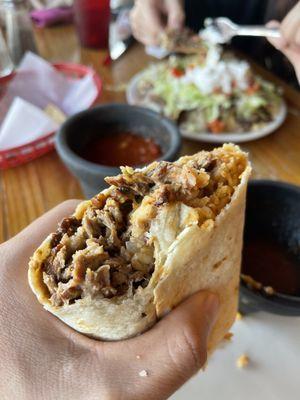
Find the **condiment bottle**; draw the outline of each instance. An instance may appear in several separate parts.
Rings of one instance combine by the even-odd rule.
[[[38,52],[37,50],[34,38],[27,2],[26,0],[0,0],[0,10],[1,22],[4,26],[4,30],[6,38],[7,46],[9,50],[11,59],[16,66],[18,65],[26,51]]]

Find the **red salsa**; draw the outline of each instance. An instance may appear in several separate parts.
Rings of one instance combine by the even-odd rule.
[[[299,261],[294,255],[289,253],[284,246],[280,245],[267,237],[263,237],[259,235],[255,238],[246,238],[244,245],[243,254],[242,273],[249,276],[264,286],[270,286],[276,291],[280,293],[297,296],[300,296],[300,268]]]
[[[149,163],[160,157],[162,153],[159,145],[151,138],[147,138],[129,131],[124,131],[105,135],[93,138],[80,152],[81,157],[91,162],[102,165],[113,166],[135,166]]]

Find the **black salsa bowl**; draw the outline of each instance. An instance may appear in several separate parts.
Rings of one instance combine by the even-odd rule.
[[[250,181],[247,196],[242,269],[242,274],[250,275],[255,281],[262,282],[264,287],[269,286],[276,290],[268,294],[265,289],[255,289],[242,279],[240,290],[240,312],[245,313],[262,310],[281,315],[300,315],[300,187],[282,182],[267,180]],[[261,276],[266,282],[260,281]],[[249,268],[254,274],[249,274]]]
[[[99,105],[74,115],[67,119],[57,133],[55,143],[57,151],[62,161],[74,176],[78,179],[87,198],[91,197],[107,186],[104,180],[105,176],[112,176],[120,173],[119,167],[98,164],[87,160],[81,156],[81,150],[93,139],[101,137],[108,134],[113,135],[120,131],[132,131],[143,137],[152,139],[160,146],[162,155],[157,160],[175,161],[178,157],[181,146],[181,136],[178,128],[174,122],[151,110],[145,108],[123,104],[114,104]]]

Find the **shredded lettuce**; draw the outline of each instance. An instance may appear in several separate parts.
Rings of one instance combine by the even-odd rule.
[[[233,119],[237,118],[236,122],[237,126],[239,120],[252,121],[266,111],[272,116],[275,109],[281,101],[280,93],[273,83],[264,81],[262,78],[252,75],[252,82],[257,83],[258,89],[252,95],[248,90],[234,89],[231,94],[218,93],[212,93],[208,95],[201,92],[198,86],[193,83],[187,82],[179,76],[175,76],[172,72],[173,68],[185,69],[192,64],[197,66],[197,59],[190,57],[175,57],[171,56],[168,61],[155,64],[149,67],[145,72],[140,84],[147,84],[151,88],[150,95],[154,95],[154,99],[158,99],[163,102],[163,111],[165,115],[173,119],[177,120],[182,112],[199,112],[201,119],[206,125],[215,120],[219,119],[229,126],[233,126]],[[192,130],[192,122],[185,121],[185,124]]]
[[[259,95],[253,94],[254,95],[242,96],[237,103],[237,114],[241,116],[242,118],[247,120],[251,118],[251,117],[258,109],[267,105],[268,103],[266,99]]]

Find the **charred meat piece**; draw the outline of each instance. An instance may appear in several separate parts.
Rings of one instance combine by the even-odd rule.
[[[69,236],[70,236],[76,232],[77,228],[81,225],[81,221],[80,221],[74,217],[67,217],[62,220],[56,232],[52,235],[52,239],[51,246],[54,247],[59,243],[62,237],[65,233]]]
[[[121,167],[122,174],[112,177],[108,177],[104,179],[109,185],[113,185],[117,187],[124,194],[128,193],[132,193],[135,195],[139,195],[144,196],[148,193],[150,189],[153,184],[151,178],[147,177],[142,171],[134,170],[130,167]]]
[[[147,245],[144,241],[134,244],[134,240],[127,231],[128,227],[128,218],[133,209],[133,201],[138,194],[133,195],[130,188],[128,196],[112,190],[113,196],[105,199],[99,195],[92,200],[92,207],[87,209],[81,222],[72,217],[64,219],[53,237],[51,244],[52,248],[48,257],[43,266],[43,278],[50,294],[50,300],[53,305],[58,306],[71,303],[85,296],[101,296],[109,298],[118,295],[124,295],[131,286],[135,290],[140,286],[144,286],[150,279],[149,271],[153,268],[153,249],[143,250]],[[145,176],[143,183],[150,180]]]
[[[186,28],[180,31],[176,30],[170,31],[163,35],[161,41],[160,45],[164,48],[171,52],[175,52],[185,54],[192,54],[196,53],[202,56],[204,61],[207,54],[207,47],[204,40],[199,37],[199,35],[195,34],[191,29]]]

